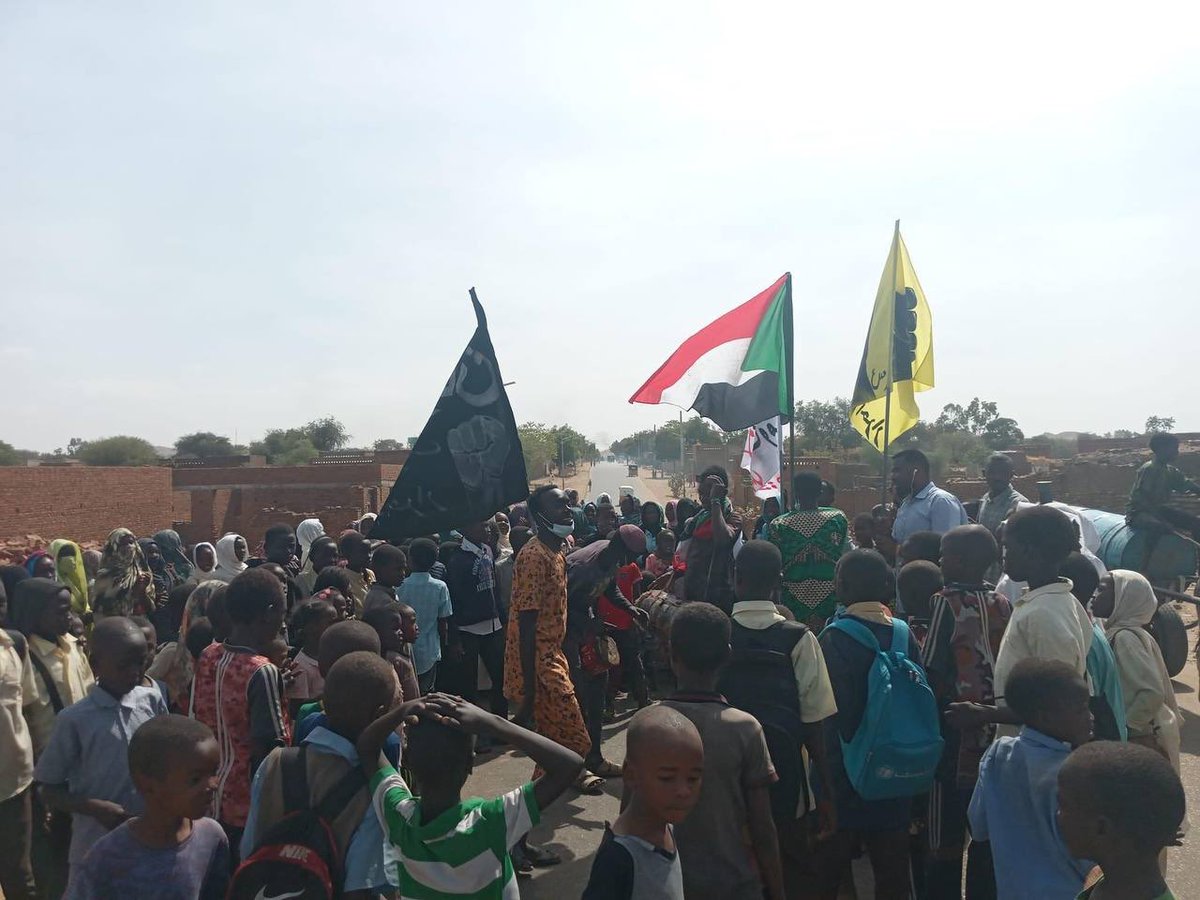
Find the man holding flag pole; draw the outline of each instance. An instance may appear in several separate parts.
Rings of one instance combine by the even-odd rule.
[[[771,286],[714,321],[683,342],[631,398],[629,403],[668,404],[695,411],[727,432],[753,427],[779,417],[794,419],[792,280],[787,272]],[[729,475],[720,467],[709,467],[700,491],[705,508],[682,528],[680,551],[686,560],[689,574],[686,590],[689,600],[706,600],[728,609],[733,602],[732,564],[736,535],[725,519],[733,512],[728,501]],[[792,449],[794,453],[794,421],[792,425]]]

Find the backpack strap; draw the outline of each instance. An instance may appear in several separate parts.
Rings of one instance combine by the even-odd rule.
[[[63,710],[64,705],[53,679],[44,663],[36,654],[30,653],[29,658],[34,668],[38,673],[46,688],[53,708],[56,715]]]
[[[303,745],[299,747],[285,747],[280,750],[280,760],[284,814],[310,809],[309,791],[306,766],[307,762],[307,748]]]
[[[900,655],[906,658],[908,657],[909,638],[910,630],[908,625],[901,616],[893,617],[892,634],[892,642],[888,652]]]
[[[284,806],[285,813],[311,810],[328,822],[334,821],[367,783],[365,774],[359,766],[353,764],[316,804],[311,802],[307,774],[307,744],[296,747],[280,748],[280,760]]]
[[[28,658],[28,645],[25,636],[20,632],[14,629],[6,629],[4,630],[12,642],[20,660],[23,662]]]
[[[360,766],[351,764],[348,770],[339,781],[334,784],[315,806],[315,810],[319,816],[327,822],[332,823],[350,803],[360,790],[367,786],[366,775]]]
[[[875,653],[881,652],[881,647],[873,632],[862,623],[849,616],[842,616],[829,623],[827,628],[841,631],[861,645]],[[907,641],[907,626],[905,626],[906,638]],[[900,619],[893,619],[894,624]]]

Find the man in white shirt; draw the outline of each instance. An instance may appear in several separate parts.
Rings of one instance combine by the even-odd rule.
[[[1016,663],[1027,658],[1055,659],[1068,664],[1082,677],[1087,678],[1086,661],[1093,637],[1093,631],[1087,613],[1071,592],[1071,582],[1058,576],[1062,563],[1078,546],[1078,538],[1072,522],[1062,511],[1046,506],[1036,506],[1016,512],[1008,519],[1003,532],[1005,573],[1013,580],[1026,582],[1030,588],[1015,602],[1012,616],[1002,639],[994,670],[994,690],[998,706],[993,708],[973,703],[951,704],[948,720],[966,727],[994,722],[1004,725],[1020,725],[1013,714],[1003,703],[1006,681]]]

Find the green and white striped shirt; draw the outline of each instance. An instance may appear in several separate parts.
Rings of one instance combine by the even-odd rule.
[[[371,780],[373,807],[399,858],[400,894],[406,900],[436,900],[453,897],[486,900],[519,900],[519,890],[508,850],[539,821],[540,815],[531,782],[493,799],[470,798],[447,810],[428,823],[423,825],[419,802],[394,767],[384,765]]]

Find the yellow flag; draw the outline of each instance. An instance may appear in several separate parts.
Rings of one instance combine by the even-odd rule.
[[[855,430],[880,450],[916,425],[920,416],[914,394],[934,387],[934,366],[931,313],[900,233],[897,220],[891,249],[881,279],[851,404],[850,421]],[[889,415],[888,390],[890,386],[891,391]]]

